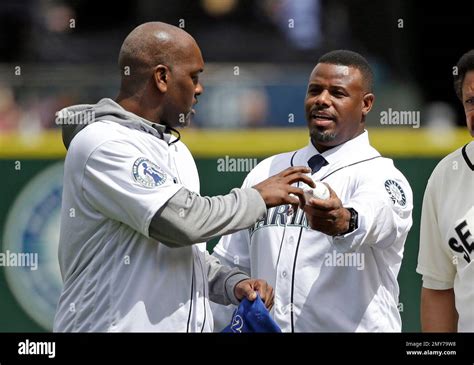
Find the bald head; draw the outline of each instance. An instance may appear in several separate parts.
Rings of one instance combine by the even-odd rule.
[[[198,46],[192,36],[183,30],[175,26],[160,22],[149,22],[136,27],[126,38],[123,43],[120,51],[118,63],[122,74],[122,80],[121,91],[129,95],[136,93],[142,89],[153,74],[154,68],[160,64],[165,65],[171,70],[180,63],[188,61],[189,55],[189,49]]]
[[[202,86],[199,80],[199,75],[204,69],[204,61],[200,50],[195,40],[185,31],[177,27],[159,22],[151,22],[140,25],[136,28],[126,37],[120,50],[119,63],[122,75],[121,88],[116,100],[123,108],[148,120],[166,125],[170,127],[180,127],[188,125],[195,112],[193,108],[203,90]]]

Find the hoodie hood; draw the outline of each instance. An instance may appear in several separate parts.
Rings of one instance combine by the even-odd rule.
[[[154,123],[127,111],[110,98],[105,98],[100,100],[97,104],[81,104],[68,107],[61,110],[57,113],[56,120],[56,124],[62,126],[62,137],[64,146],[68,149],[74,137],[89,124],[103,120],[112,121],[133,129],[138,129],[152,134],[169,143],[171,136],[165,125]]]

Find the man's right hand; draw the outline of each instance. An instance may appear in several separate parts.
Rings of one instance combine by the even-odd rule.
[[[307,167],[299,166],[297,167],[291,167],[284,170],[278,174],[267,179],[252,187],[259,192],[266,204],[267,208],[288,204],[292,205],[295,212],[298,206],[304,206],[305,202],[303,189],[290,185],[296,182],[301,181],[313,188],[315,187],[313,180],[304,173],[310,173],[311,169]]]

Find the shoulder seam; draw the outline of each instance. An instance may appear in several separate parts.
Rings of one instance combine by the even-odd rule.
[[[91,151],[88,155],[87,159],[86,159],[84,164],[82,167],[81,181],[80,184],[82,198],[87,202],[88,202],[84,195],[84,188],[83,183],[85,175],[85,168],[93,153],[94,153],[100,148],[104,145],[110,142],[122,141],[126,141],[127,140],[117,139],[109,139],[107,140],[102,142]]]

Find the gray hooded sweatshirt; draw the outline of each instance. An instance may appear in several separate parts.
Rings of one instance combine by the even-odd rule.
[[[257,221],[263,218],[266,213],[266,206],[260,194],[254,189],[233,189],[228,195],[212,197],[203,197],[183,187],[176,192],[156,213],[149,226],[149,236],[170,248],[177,248],[190,246],[200,242],[204,242],[214,237],[230,233],[250,227]],[[64,109],[58,113],[56,122],[63,126],[63,143],[68,150],[73,139],[93,123],[104,121],[117,123],[125,127],[151,134],[171,145],[175,142],[175,138],[165,126],[151,122],[125,110],[112,100],[107,98],[100,100],[97,104],[77,105]],[[237,283],[249,277],[247,274],[236,269],[222,266],[217,259],[205,252],[205,258],[210,300],[222,304],[239,304],[234,292],[234,288]],[[83,328],[68,325],[63,322],[70,317],[64,313],[65,308],[58,308],[58,313],[54,329],[59,331],[84,330]],[[60,254],[61,272],[66,283],[69,268],[63,264],[69,260],[61,260],[61,245]]]

